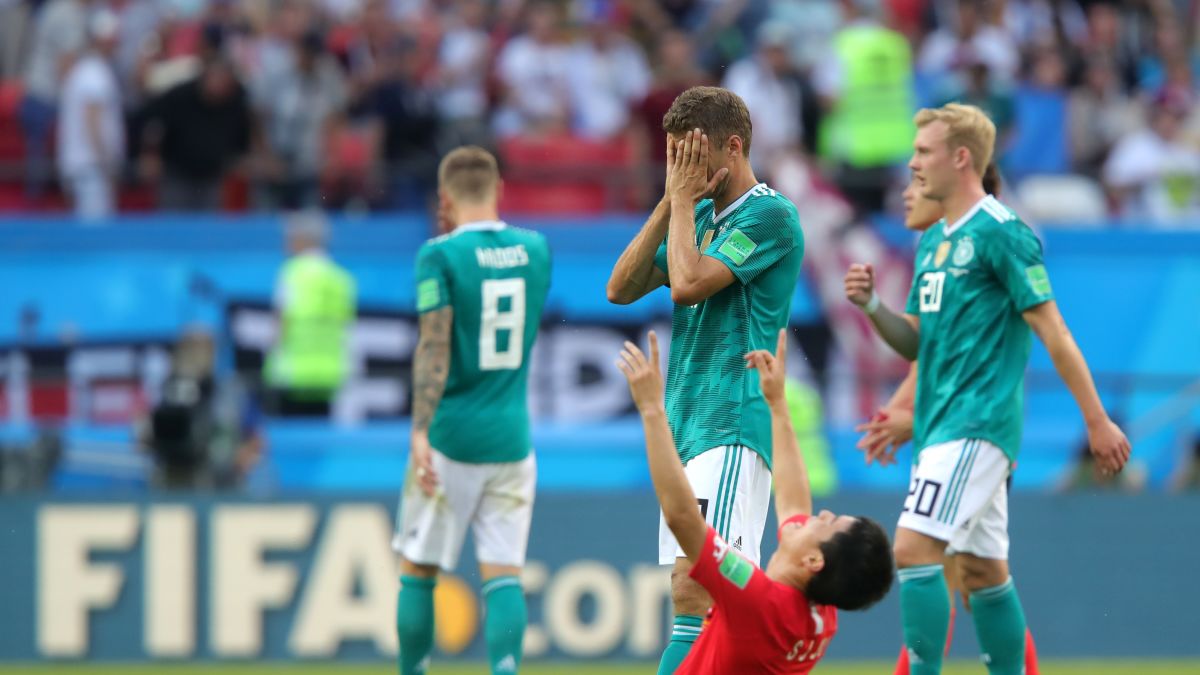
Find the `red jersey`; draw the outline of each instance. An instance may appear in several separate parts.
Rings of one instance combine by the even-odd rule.
[[[770,579],[764,571],[734,551],[710,527],[700,556],[689,575],[707,590],[714,600],[700,636],[675,675],[778,674],[798,675],[809,673],[823,655],[837,628],[837,616],[835,607],[811,604],[800,589]],[[784,522],[805,522],[807,515]]]

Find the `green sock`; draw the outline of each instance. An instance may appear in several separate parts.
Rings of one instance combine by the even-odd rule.
[[[911,675],[940,675],[950,618],[950,604],[948,587],[943,572],[943,565],[936,564],[904,568],[898,571],[904,640],[909,654]]]
[[[1025,663],[1025,644],[1026,620],[1011,576],[1005,583],[973,592],[970,597],[975,626],[984,661],[991,675],[1023,675]]]
[[[689,615],[677,615],[674,619],[671,637],[662,655],[657,673],[661,675],[672,675],[685,659],[694,643],[699,636],[703,621],[701,617]]]
[[[483,584],[482,591],[485,603],[485,636],[492,675],[517,674],[523,652],[523,639],[527,622],[526,602],[520,580],[514,576],[504,576],[491,579]]]
[[[399,664],[401,675],[420,675],[426,672],[434,639],[434,614],[433,591],[436,584],[436,578],[400,576],[401,588],[399,593],[397,609],[397,631],[400,645]]]

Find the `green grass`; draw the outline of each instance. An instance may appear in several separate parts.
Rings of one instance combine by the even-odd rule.
[[[110,666],[50,664],[40,665],[4,666],[0,670],[6,675],[296,675],[396,675],[393,668],[378,665],[360,666],[345,664],[311,665],[216,664],[208,665],[114,665]],[[1040,668],[1043,675],[1194,675],[1200,672],[1200,661],[1174,661],[1109,660],[1105,661],[1045,661]],[[630,675],[654,673],[654,664],[582,665],[571,663],[548,664],[536,663],[522,668],[522,675]],[[891,675],[893,662],[841,663],[835,661],[818,666],[814,672],[823,675]],[[487,675],[486,665],[439,665],[434,664],[428,675]],[[953,662],[944,669],[944,675],[986,675],[984,666],[970,662]]]

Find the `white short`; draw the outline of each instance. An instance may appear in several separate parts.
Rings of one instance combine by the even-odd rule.
[[[1009,546],[1007,529],[1008,509],[1007,480],[1011,472],[1011,461],[997,446],[985,440],[963,439],[930,446],[922,450],[912,472],[909,492],[898,525],[948,543],[948,552],[963,552],[990,559],[1007,559]]]
[[[760,560],[760,547],[771,497],[771,473],[761,456],[745,446],[722,446],[707,451],[690,460],[685,466],[685,472],[699,503],[699,507],[709,525],[745,557],[758,564]],[[673,564],[676,559],[685,555],[660,513],[659,564]]]
[[[427,497],[421,490],[414,476],[407,477],[401,498],[397,529],[392,542],[393,549],[410,562],[426,565],[436,565],[447,571],[453,570],[457,565],[468,527],[473,531],[477,562],[499,565],[520,566],[524,564],[531,523],[536,481],[536,462],[533,453],[520,462],[473,464],[454,461],[435,451],[433,455],[433,466],[439,478],[439,486],[434,498]]]

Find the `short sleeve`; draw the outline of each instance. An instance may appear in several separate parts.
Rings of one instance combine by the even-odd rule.
[[[750,283],[758,276],[803,243],[799,236],[795,212],[787,206],[785,202],[772,200],[769,207],[756,209],[722,231],[711,243],[704,254],[722,261],[742,283]],[[766,196],[759,199],[771,199]]]
[[[1019,222],[1008,222],[985,249],[989,252],[989,262],[997,278],[1018,310],[1022,312],[1053,299],[1051,284],[1044,263],[1041,243],[1029,227]]]
[[[433,245],[425,244],[418,254],[416,269],[416,304],[418,313],[423,313],[439,309],[449,304],[449,293],[447,273],[443,257]]]
[[[690,573],[691,578],[705,588],[713,598],[717,605],[727,608],[739,601],[750,602],[761,584],[766,581],[765,573],[758,567],[735,551],[710,527],[701,553]]]
[[[666,240],[664,240],[657,249],[654,260],[655,266],[665,274],[668,274],[667,258],[668,259]]]

